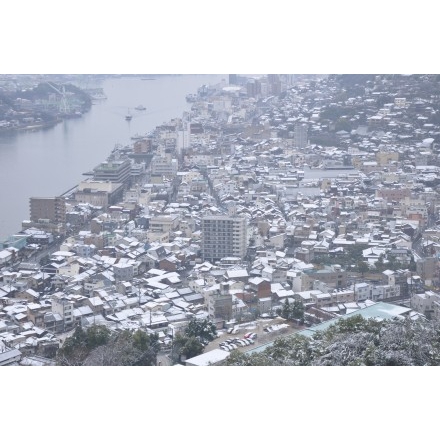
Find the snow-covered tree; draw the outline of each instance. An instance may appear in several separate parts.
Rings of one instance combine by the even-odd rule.
[[[277,339],[269,348],[257,354],[233,353],[226,361],[226,365],[246,365],[301,366],[299,365],[320,366],[390,365],[412,365],[416,366],[431,365],[440,365],[440,321],[401,319],[379,321],[372,319],[365,319],[358,315],[353,317],[342,319],[324,331],[316,332],[311,339],[299,334]]]

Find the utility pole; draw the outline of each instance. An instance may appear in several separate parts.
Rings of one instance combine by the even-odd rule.
[[[171,362],[172,366],[174,362],[173,358],[173,356],[174,350],[173,352],[174,340],[174,328],[172,325],[169,327],[171,330]]]

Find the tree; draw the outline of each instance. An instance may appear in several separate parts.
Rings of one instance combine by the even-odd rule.
[[[356,268],[358,272],[360,272],[362,277],[364,276],[365,272],[367,272],[369,271],[369,267],[367,263],[366,262],[361,260],[362,261],[358,261],[357,266]]]
[[[292,335],[294,336],[280,338],[276,339],[273,344],[262,352],[249,355],[244,352],[233,351],[224,363],[228,366],[301,366],[311,365],[311,361],[313,357],[313,344],[310,339],[299,335]]]
[[[295,299],[292,305],[291,306],[291,318],[294,319],[299,319],[299,320],[303,321],[304,317],[305,308],[304,305],[301,300]]]
[[[149,334],[139,329],[135,331],[132,337],[133,341],[133,346],[134,350],[137,350],[138,354],[136,362],[132,365],[143,365],[145,366],[156,365],[157,361],[157,355],[160,349],[159,340],[159,336],[155,333]]]
[[[225,362],[225,366],[273,366],[275,365],[273,361],[267,355],[258,353],[250,355],[248,355],[244,352],[241,352],[237,350],[233,350],[227,358]]]
[[[417,268],[417,266],[415,262],[414,256],[411,256],[410,263],[408,268],[410,271],[415,272]]]
[[[281,317],[285,319],[289,319],[290,315],[290,305],[288,299],[286,298],[282,308],[280,312]]]
[[[87,346],[87,335],[81,326],[77,326],[72,336],[68,337],[64,342],[62,346],[58,351],[56,357],[56,361],[58,365],[69,366],[74,366],[81,365],[83,361],[88,354],[89,350]]]
[[[383,254],[381,254],[376,262],[374,263],[376,268],[379,272],[382,272],[384,269],[384,259]]]
[[[214,340],[217,336],[217,330],[215,324],[207,319],[197,320],[199,319],[191,319],[188,324],[185,330],[185,335],[199,339],[202,344],[206,344]]]
[[[86,358],[83,363],[84,366],[129,366],[135,364],[136,358],[131,342],[130,330],[127,330],[118,335],[113,335],[108,344],[93,349]]]
[[[226,365],[248,366],[259,365],[294,366],[301,365],[320,366],[397,365],[440,365],[440,320],[429,321],[422,318],[415,320],[408,318],[400,320],[388,320],[378,321],[374,319],[366,319],[359,315],[347,318],[342,318],[325,330],[314,333],[312,337],[307,337],[297,334],[275,340],[273,344],[258,354],[232,353],[226,361]]]
[[[92,349],[105,344],[109,341],[110,334],[110,330],[106,326],[102,325],[93,325],[86,329],[86,342],[87,348]]]
[[[303,304],[301,300],[294,299],[293,303],[289,303],[288,299],[286,298],[283,306],[280,312],[280,316],[285,319],[290,319],[290,320],[294,319],[303,320],[304,316],[305,309]]]
[[[188,334],[177,333],[173,339],[172,356],[172,361],[181,363],[183,355],[186,359],[194,357],[202,354],[204,350],[204,346],[197,337],[191,336],[186,335]]]
[[[139,329],[134,332],[127,330],[120,333],[111,333],[109,329],[103,325],[93,325],[85,330],[80,326],[78,326],[72,336],[66,339],[62,347],[58,350],[57,357],[57,364],[65,366],[69,365],[106,366],[147,366],[156,365],[157,355],[160,349],[158,334],[149,334]]]
[[[130,330],[126,330],[119,334],[112,335],[107,344],[98,347],[91,351],[84,361],[83,365],[90,366],[155,366],[157,362],[157,355],[159,351],[159,340],[157,334],[149,334],[139,329],[134,332]]]
[[[188,359],[199,355],[203,353],[204,349],[204,345],[196,338],[192,337],[188,337],[186,342],[183,347],[181,353],[183,355]]]

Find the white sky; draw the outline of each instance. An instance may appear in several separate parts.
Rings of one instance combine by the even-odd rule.
[[[82,0],[58,2],[53,0],[3,2],[1,10],[2,20],[0,35],[2,43],[1,73],[241,73],[248,72],[273,73],[430,73],[436,71],[437,14],[429,14],[431,3],[425,0],[409,4],[373,0],[355,3],[343,0],[300,2],[301,6],[280,0],[244,2],[224,0],[208,7],[206,2],[199,0],[152,2],[129,0],[122,2],[97,2]]]

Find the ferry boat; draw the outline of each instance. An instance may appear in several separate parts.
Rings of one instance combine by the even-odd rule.
[[[142,105],[137,105],[139,106],[135,107],[135,109],[141,111],[146,110],[146,107]]]

